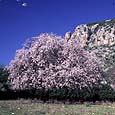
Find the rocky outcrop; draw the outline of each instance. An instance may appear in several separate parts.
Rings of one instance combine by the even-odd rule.
[[[111,19],[113,20],[107,20],[102,22],[98,22],[86,24],[82,24],[77,26],[74,32],[74,33],[67,32],[65,35],[65,39],[68,41],[70,39],[78,39],[78,41],[80,41],[83,47],[87,50],[91,52],[94,52],[102,61],[103,59],[104,64],[103,65],[103,69],[104,71],[108,71],[114,64],[115,66],[115,19]]]
[[[65,35],[65,40],[68,41],[71,37],[71,32],[66,32]]]
[[[92,47],[93,46],[99,46],[104,45],[111,46],[115,44],[115,20],[105,20],[107,21],[99,22],[91,23],[87,24],[83,24],[76,27],[75,32],[72,34],[71,38],[74,39],[72,38],[77,38],[81,41],[84,46],[86,46],[87,45]]]

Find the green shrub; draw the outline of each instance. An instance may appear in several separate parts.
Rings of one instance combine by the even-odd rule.
[[[7,89],[8,88],[7,81],[9,74],[7,71],[7,69],[6,71],[2,65],[0,68],[0,91],[3,91]]]
[[[110,101],[114,101],[115,99],[115,91],[109,86],[111,85],[104,85],[100,88],[99,93],[100,100],[107,101],[107,100]]]

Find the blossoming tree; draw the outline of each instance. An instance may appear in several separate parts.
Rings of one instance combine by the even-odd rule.
[[[53,34],[49,34],[45,33],[47,34],[42,34],[29,42],[26,43],[23,48],[16,51],[16,55],[15,57],[7,68],[9,70],[10,74],[9,79],[11,87],[14,90],[18,90],[33,89],[31,88],[38,89],[42,89],[42,88],[46,90],[54,88],[61,88],[65,87],[69,88],[74,89],[78,88],[79,89],[85,88],[90,89],[90,88],[99,86],[101,81],[103,80],[100,69],[100,64],[98,58],[92,53],[90,53],[82,48],[80,43],[75,39],[70,39],[68,42],[60,37]]]

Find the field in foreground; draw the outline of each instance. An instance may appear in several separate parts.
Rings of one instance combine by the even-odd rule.
[[[35,102],[30,101],[32,100],[17,100],[13,101],[0,101],[0,115],[115,115],[115,104],[109,104],[105,103],[100,105],[91,105],[87,103],[83,104],[60,104],[62,103],[58,104],[46,104]]]

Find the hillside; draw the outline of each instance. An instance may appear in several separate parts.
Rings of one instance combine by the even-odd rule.
[[[102,46],[100,45],[109,46],[113,46],[115,43],[115,20],[111,19],[113,20],[108,20],[101,22],[96,22],[87,24],[83,24],[76,27],[75,32],[71,35],[73,36],[77,36],[84,45],[84,46],[87,45],[92,47],[95,46]]]
[[[82,44],[85,49],[91,52],[97,53],[95,54],[103,61],[104,61],[103,71],[104,70],[106,72],[114,65],[115,61],[115,19],[111,19],[113,20],[107,20],[100,22],[96,22],[85,24],[78,25],[73,33],[72,33],[70,38],[73,39],[77,38]],[[66,34],[67,37],[68,33],[68,31]]]

